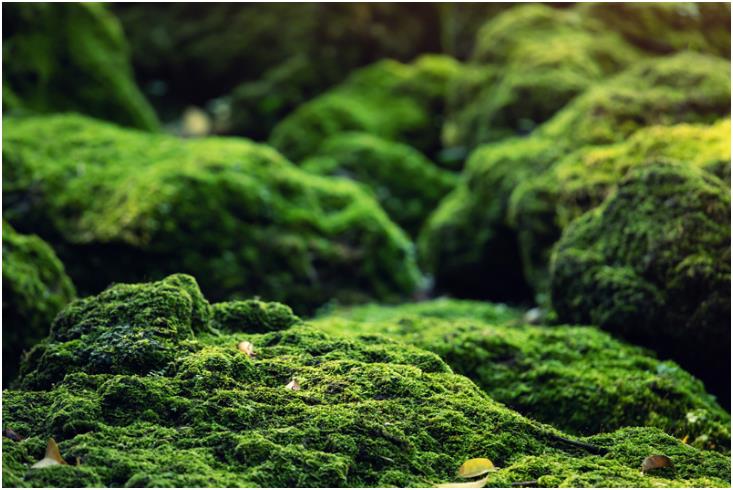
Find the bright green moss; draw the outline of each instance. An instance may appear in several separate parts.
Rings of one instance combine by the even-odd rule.
[[[49,325],[61,308],[74,298],[75,290],[61,263],[50,246],[35,235],[21,235],[3,220],[2,231],[3,320],[3,385],[7,386],[16,374],[22,352],[28,349],[36,342],[47,335]]]
[[[726,456],[689,447],[653,428],[597,436],[593,441],[607,456],[595,456],[558,438],[563,434],[525,418],[490,399],[466,378],[454,374],[435,354],[373,336],[357,340],[323,333],[305,324],[265,334],[243,333],[219,335],[192,328],[200,319],[193,308],[192,279],[180,275],[157,283],[115,286],[88,301],[85,310],[69,307],[76,323],[53,331],[84,332],[71,341],[52,334],[44,347],[50,351],[87,351],[87,358],[116,358],[136,347],[133,337],[142,330],[154,338],[170,332],[161,342],[170,347],[171,361],[149,373],[123,373],[111,362],[102,371],[87,360],[57,374],[55,386],[35,391],[35,381],[49,375],[48,365],[40,359],[29,359],[20,389],[3,392],[3,423],[25,437],[20,443],[3,438],[3,482],[23,486],[86,485],[129,486],[262,486],[266,487],[389,486],[425,486],[453,479],[457,466],[469,457],[490,456],[501,470],[492,475],[491,485],[504,485],[522,476],[543,477],[553,484],[594,481],[637,486],[725,485],[730,478],[730,462]],[[637,471],[642,458],[650,453],[670,454],[678,468],[676,474],[646,477]],[[41,458],[47,436],[57,438],[63,458],[80,465],[30,470],[29,465]],[[119,343],[103,345],[96,340],[111,330],[130,331]],[[255,345],[256,357],[249,357],[237,350],[237,342],[245,338]],[[301,390],[290,390],[285,387],[294,378]],[[153,311],[142,313],[140,305],[156,305]],[[83,425],[69,425],[67,421],[85,421]],[[121,308],[122,296],[131,307]]]
[[[128,50],[120,24],[104,5],[87,3],[69,3],[61,4],[39,3],[8,5],[3,8],[6,28],[3,34],[3,87],[8,86],[16,98],[6,108],[13,112],[38,113],[76,111],[141,129],[154,130],[158,124],[155,114],[136,86],[128,58]]]
[[[583,215],[568,226],[557,244],[553,257],[551,283],[552,303],[562,321],[595,324],[640,344],[649,346],[674,359],[705,381],[710,389],[724,400],[730,397],[729,345],[730,340],[730,187],[708,172],[687,165],[657,164],[636,167],[621,181],[616,190],[601,206]]]
[[[455,175],[438,167],[416,150],[404,144],[393,142],[365,133],[340,133],[324,141],[317,153],[302,164],[304,169],[317,174],[344,177],[363,183],[372,193],[390,217],[398,224],[412,235],[416,235],[427,216],[456,183]]]
[[[304,104],[275,127],[269,140],[272,145],[292,160],[298,161],[314,154],[328,137],[344,131],[361,131],[388,139],[407,143],[430,156],[440,149],[439,138],[447,83],[459,72],[460,64],[449,57],[434,55],[424,55],[411,64],[404,64],[391,60],[384,60],[354,72],[347,80],[320,96]]]
[[[238,139],[213,138],[187,141],[122,129],[79,116],[65,115],[3,121],[3,190],[5,218],[37,232],[54,244],[80,290],[97,292],[111,282],[160,277],[178,270],[197,272],[203,288],[212,298],[227,298],[258,294],[267,299],[287,300],[301,313],[334,299],[348,302],[373,297],[385,300],[410,293],[419,282],[412,244],[400,229],[391,222],[376,202],[352,182],[313,175],[298,169],[269,147]]]
[[[571,433],[588,435],[630,426],[656,427],[678,438],[687,436],[691,445],[725,451],[730,449],[730,417],[704,389],[703,385],[673,362],[658,360],[643,350],[623,343],[592,327],[522,325],[520,312],[501,305],[444,299],[392,307],[372,305],[334,311],[312,322],[318,328],[331,334],[346,334],[357,337],[381,335],[432,351],[448,363],[454,371],[470,378],[490,396],[530,418],[544,422]]]

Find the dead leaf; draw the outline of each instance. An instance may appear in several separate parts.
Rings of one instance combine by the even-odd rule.
[[[286,389],[290,390],[297,391],[301,389],[300,385],[294,377],[285,387]]]
[[[43,468],[58,465],[67,465],[66,461],[62,458],[57,444],[53,438],[49,438],[48,440],[44,458],[32,465],[31,468]]]
[[[486,458],[474,458],[466,461],[459,468],[457,476],[461,478],[472,478],[483,475],[495,469],[492,461]]]
[[[689,435],[685,435],[681,440],[682,443],[684,444],[688,444],[689,439]]]
[[[13,430],[10,428],[5,428],[2,433],[3,437],[5,437],[17,442],[21,441],[23,438]]]
[[[252,343],[247,341],[241,341],[238,345],[238,350],[246,355],[251,358],[256,356],[256,353],[254,351],[254,347]]]
[[[673,464],[671,459],[664,455],[652,455],[645,458],[642,463],[641,467],[641,471],[644,473],[657,469],[664,468],[673,468]]]
[[[440,484],[435,486],[434,488],[483,488],[486,484],[488,480],[489,476],[487,476],[481,479],[469,482],[459,482]]]

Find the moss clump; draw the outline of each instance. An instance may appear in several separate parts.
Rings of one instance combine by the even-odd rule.
[[[271,148],[244,140],[217,138],[183,141],[175,138],[125,130],[79,116],[61,115],[4,121],[3,136],[3,178],[4,214],[10,222],[38,233],[54,245],[80,290],[99,291],[111,282],[160,277],[177,270],[198,272],[204,289],[211,297],[224,298],[258,294],[267,299],[286,300],[299,311],[307,311],[333,298],[348,302],[372,296],[386,300],[412,292],[419,282],[412,244],[372,198],[349,181],[312,175],[292,165]]]
[[[130,486],[309,486],[425,486],[453,478],[456,467],[468,457],[489,456],[503,469],[493,474],[490,484],[504,486],[516,480],[543,477],[551,484],[610,481],[631,486],[721,486],[730,479],[730,461],[726,456],[689,447],[653,428],[597,436],[592,442],[608,455],[599,457],[561,439],[563,434],[525,418],[490,399],[465,378],[454,374],[434,353],[376,338],[357,340],[328,335],[304,324],[264,334],[213,334],[196,327],[205,308],[191,278],[180,275],[157,283],[114,286],[99,296],[71,306],[54,325],[50,338],[36,350],[80,356],[66,371],[52,372],[42,356],[30,356],[19,389],[3,393],[3,423],[27,437],[19,442],[3,438],[3,480],[21,486],[87,485]],[[172,357],[162,365],[154,355],[154,371],[122,371],[117,363],[93,363],[92,359],[113,359],[137,350],[139,332],[157,340]],[[80,465],[29,469],[41,457],[47,436],[56,437],[65,460],[80,459]],[[675,461],[675,474],[643,475],[637,469],[644,456],[655,453],[666,453]],[[251,358],[236,349],[243,337],[255,344],[256,356]],[[112,331],[129,332],[110,344],[99,340]],[[299,391],[285,388],[292,379],[299,381]],[[42,379],[58,381],[52,386],[37,382]]]
[[[269,140],[272,145],[295,162],[315,154],[320,146],[328,137],[344,131],[361,131],[388,139],[407,143],[430,156],[440,149],[439,139],[446,88],[448,83],[460,69],[459,63],[449,57],[434,55],[424,55],[410,65],[391,60],[383,60],[353,73],[347,80],[320,96],[304,104],[275,127]]]
[[[521,189],[520,184],[544,172],[563,157],[587,146],[620,143],[641,128],[654,125],[667,126],[682,123],[710,124],[730,114],[730,63],[720,58],[692,53],[681,53],[673,56],[641,61],[618,75],[589,89],[526,138],[513,138],[480,147],[471,154],[461,182],[444,200],[428,221],[419,239],[420,254],[429,271],[434,274],[438,290],[464,295],[463,284],[473,297],[501,299],[531,295],[521,271],[524,266],[517,244],[517,232],[513,225],[519,218],[509,219],[509,205],[513,194]],[[548,242],[537,241],[535,247],[548,250],[556,238],[550,233]],[[536,221],[552,229],[552,216]],[[501,277],[502,281],[493,284],[485,278]]]
[[[723,399],[729,399],[730,391],[730,189],[725,183],[708,172],[683,165],[658,164],[642,166],[632,169],[609,198],[599,207],[582,216],[568,226],[559,241],[553,257],[551,283],[552,303],[562,321],[596,324],[640,344],[650,346],[665,356],[670,356],[706,382],[711,390]]]
[[[442,299],[435,301],[390,307],[374,305],[337,310],[314,321],[315,327],[332,334],[347,334],[359,338],[379,335],[420,347],[438,354],[456,372],[470,378],[490,396],[526,416],[572,433],[589,435],[631,426],[656,427],[678,438],[688,437],[690,445],[724,451],[730,450],[730,417],[705,390],[702,384],[673,362],[658,360],[644,350],[615,340],[608,334],[592,327],[560,326],[533,326],[522,324],[520,312],[502,305]]]
[[[74,298],[75,294],[74,286],[66,274],[63,266],[50,246],[36,236],[19,234],[3,220],[2,229],[3,322],[3,385],[7,386],[16,374],[22,352],[47,335],[49,325],[61,308]]]
[[[456,183],[455,175],[436,166],[419,152],[404,144],[393,142],[365,133],[340,133],[325,140],[315,155],[302,163],[302,168],[317,174],[346,177],[362,183],[370,190],[390,217],[412,235],[416,235],[427,216]]]
[[[155,114],[136,86],[128,57],[128,48],[118,21],[104,5],[75,3],[57,4],[39,3],[7,5],[3,8],[6,29],[3,34],[3,90],[11,90],[15,101],[3,107],[13,112],[36,113],[76,111],[129,126],[150,130],[158,128]]]

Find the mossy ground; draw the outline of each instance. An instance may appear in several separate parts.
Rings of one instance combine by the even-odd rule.
[[[626,485],[631,486],[725,486],[730,478],[730,460],[724,455],[691,447],[653,428],[624,430],[587,439],[602,455],[566,441],[561,433],[523,417],[492,400],[466,378],[454,374],[435,354],[380,338],[354,340],[325,334],[300,322],[282,306],[256,305],[258,310],[277,311],[273,316],[254,314],[227,333],[211,333],[211,306],[203,299],[192,277],[177,275],[156,283],[114,286],[97,297],[72,303],[56,321],[49,337],[27,361],[17,389],[4,392],[3,422],[25,438],[18,442],[3,437],[3,482],[15,486],[374,486],[425,486],[453,479],[456,468],[465,459],[478,456],[491,457],[501,469],[490,476],[489,486],[503,486],[534,479],[546,486]],[[29,465],[41,458],[48,435],[57,438],[64,459],[80,464],[30,470]],[[667,454],[675,463],[674,471],[643,475],[638,468],[645,456],[658,453]],[[237,343],[246,339],[255,345],[255,358],[237,350]],[[299,391],[285,388],[293,378],[301,385]],[[62,354],[71,362],[48,363]],[[135,353],[135,363],[117,362]]]

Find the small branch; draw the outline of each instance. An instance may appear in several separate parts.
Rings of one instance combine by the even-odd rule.
[[[547,435],[553,439],[559,442],[572,446],[580,448],[588,452],[595,454],[602,455],[608,452],[606,449],[587,443],[579,441],[568,439],[551,433]]]
[[[538,480],[531,480],[527,481],[514,482],[510,485],[513,487],[530,487],[535,486],[538,484]]]

